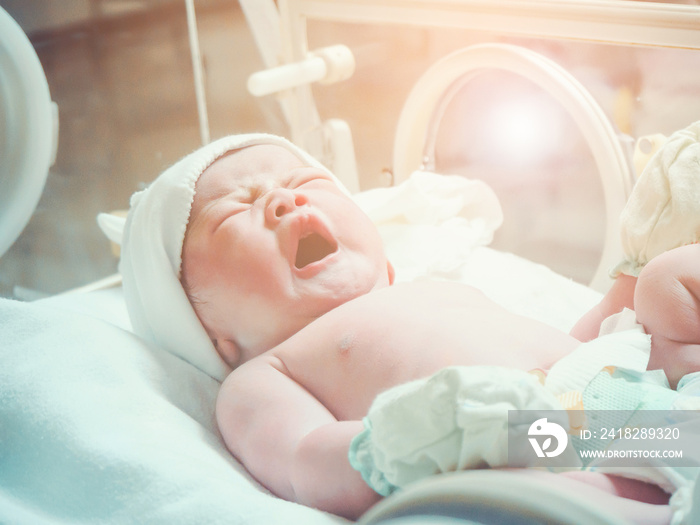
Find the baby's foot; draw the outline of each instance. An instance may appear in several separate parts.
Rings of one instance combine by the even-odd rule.
[[[641,174],[621,215],[621,238],[625,258],[610,272],[614,277],[622,273],[637,277],[642,268],[657,255],[676,247],[698,242],[700,231],[700,120],[682,130],[674,133],[651,159]]]

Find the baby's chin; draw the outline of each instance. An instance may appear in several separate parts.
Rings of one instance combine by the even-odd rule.
[[[388,280],[354,281],[349,280],[339,285],[325,286],[325,294],[319,297],[315,303],[313,308],[308,310],[309,314],[308,319],[314,320],[345,304],[361,297],[367,294],[385,287],[389,286]]]
[[[390,285],[393,280],[393,271],[388,270],[392,267],[386,261],[382,262],[365,257],[358,256],[352,257],[341,257],[313,278],[299,283],[297,290],[300,295],[306,295],[310,301],[317,301],[324,313],[344,303],[362,296],[370,292]]]
[[[325,280],[319,279],[313,284],[306,282],[302,289],[296,289],[298,303],[281,308],[270,308],[265,316],[264,328],[257,323],[257,328],[249,326],[252,332],[244,334],[239,331],[238,341],[246,348],[245,353],[252,356],[258,356],[278,346],[320,318],[339,307],[374,291],[388,287],[392,284],[393,276],[390,272],[355,274],[353,279],[344,278],[337,280]]]

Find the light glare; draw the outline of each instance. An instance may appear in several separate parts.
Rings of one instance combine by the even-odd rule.
[[[493,106],[487,118],[486,132],[488,136],[486,141],[487,153],[490,158],[504,164],[515,165],[532,165],[542,162],[555,152],[560,143],[560,136],[561,124],[559,115],[536,99],[517,99]]]

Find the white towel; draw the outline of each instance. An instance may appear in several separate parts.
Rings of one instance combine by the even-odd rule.
[[[468,179],[462,176],[438,174],[422,170],[415,172],[399,186],[369,190],[355,196],[355,201],[368,215],[377,227],[385,243],[386,252],[396,271],[396,281],[412,281],[418,278],[455,278],[475,247],[488,245],[503,221],[503,213],[495,192],[483,181]]]

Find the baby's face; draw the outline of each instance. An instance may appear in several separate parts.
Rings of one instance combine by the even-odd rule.
[[[274,347],[317,318],[343,303],[377,288],[390,284],[392,271],[386,259],[380,237],[370,220],[340,188],[322,170],[307,166],[284,147],[270,145],[256,145],[225,155],[205,170],[198,181],[183,250],[183,276],[196,312],[223,358],[233,367]]]

